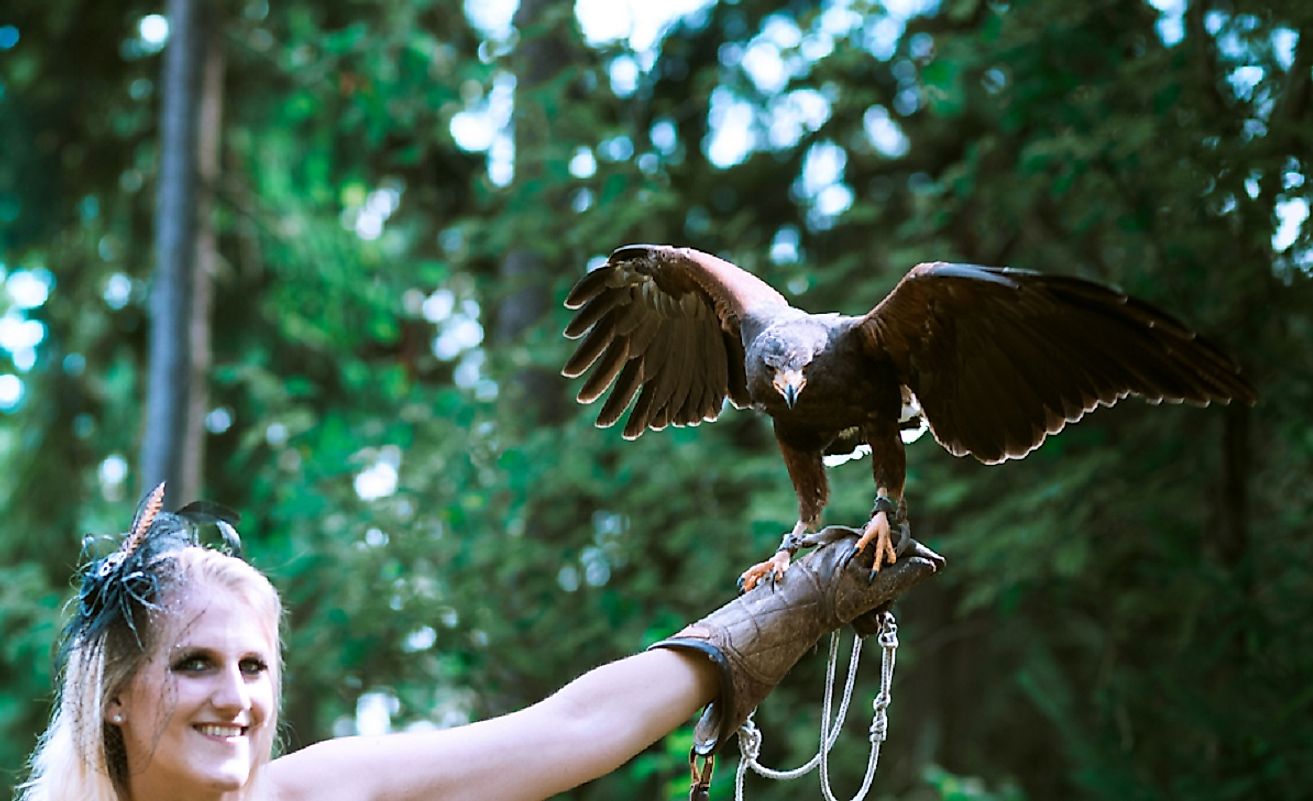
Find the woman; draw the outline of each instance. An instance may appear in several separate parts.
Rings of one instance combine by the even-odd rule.
[[[453,729],[334,739],[273,759],[281,678],[279,644],[280,600],[266,576],[236,556],[196,544],[196,523],[215,523],[235,550],[237,537],[228,517],[211,504],[193,504],[173,514],[161,513],[163,484],[146,497],[118,551],[85,567],[77,614],[67,628],[61,650],[61,682],[53,718],[31,760],[31,774],[18,796],[21,801],[349,800],[468,799],[543,799],[613,770],[707,705],[694,736],[697,754],[711,755],[791,666],[824,633],[882,605],[939,567],[938,557],[920,548],[871,582],[853,557],[851,536],[796,563],[776,587],[760,587],[649,650],[588,672],[543,701],[511,714]],[[850,531],[835,529],[828,540]]]

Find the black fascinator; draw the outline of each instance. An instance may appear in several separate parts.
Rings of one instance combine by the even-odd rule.
[[[140,642],[137,630],[138,617],[143,611],[157,609],[162,567],[168,554],[201,543],[200,527],[211,525],[218,530],[221,541],[217,548],[241,557],[241,544],[235,526],[239,520],[238,513],[219,504],[205,501],[193,502],[171,513],[162,511],[165,483],[160,483],[139,504],[130,528],[115,551],[103,557],[86,562],[96,538],[86,537],[83,544],[84,566],[80,571],[81,580],[77,613],[64,633],[62,655],[78,643],[93,642],[117,622],[122,622]]]

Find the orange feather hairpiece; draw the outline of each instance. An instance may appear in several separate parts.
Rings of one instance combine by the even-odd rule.
[[[154,521],[162,509],[167,483],[162,481],[153,488],[143,501],[136,514],[130,528],[129,533],[120,549],[126,556],[132,554],[141,544]]]
[[[162,511],[166,485],[162,481],[148,493],[138,506],[131,525],[118,548],[102,558],[86,562],[80,572],[81,582],[77,614],[66,627],[61,648],[61,660],[80,643],[93,644],[112,627],[123,626],[141,641],[136,628],[144,611],[157,609],[170,554],[190,546],[202,545],[197,528],[202,525],[215,525],[222,539],[218,548],[241,558],[241,541],[234,526],[241,518],[236,512],[219,504],[203,501],[192,502],[172,513]],[[84,539],[84,550],[88,550],[95,537]]]

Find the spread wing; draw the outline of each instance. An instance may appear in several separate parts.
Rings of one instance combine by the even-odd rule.
[[[971,454],[987,464],[1025,456],[1045,439],[1098,406],[1108,406],[1132,393],[1154,403],[1256,402],[1256,394],[1229,357],[1169,315],[1145,303],[1089,281],[1016,270],[934,262],[916,266],[860,323],[869,355],[891,360],[919,401],[935,438],[954,455]]]
[[[570,339],[583,338],[561,373],[576,378],[595,365],[576,397],[589,404],[613,387],[596,420],[600,428],[614,424],[637,395],[637,399],[622,434],[634,440],[647,428],[658,430],[668,425],[694,425],[717,418],[727,395],[738,408],[749,406],[740,323],[747,311],[789,307],[784,297],[755,276],[719,258],[692,249],[652,245],[630,245],[615,250],[605,265],[587,274],[573,288],[564,304],[578,311],[563,333]]]

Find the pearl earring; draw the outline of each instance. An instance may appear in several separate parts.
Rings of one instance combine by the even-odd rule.
[[[115,724],[121,724],[123,721],[123,715],[115,713],[111,718],[111,721]]]

